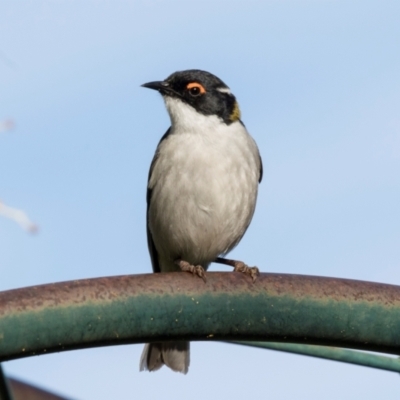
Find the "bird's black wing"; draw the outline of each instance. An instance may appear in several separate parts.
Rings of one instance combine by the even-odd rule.
[[[152,161],[149,172],[148,176],[147,193],[146,197],[147,203],[146,224],[148,248],[151,259],[153,270],[153,272],[157,273],[161,272],[158,257],[158,253],[155,246],[149,227],[149,209],[151,201],[152,191],[149,187],[150,180],[153,170],[158,158],[159,151],[159,147],[162,141],[166,139],[170,133],[171,128],[170,127],[162,137],[157,147],[157,149]]]
[[[258,150],[258,154],[260,163],[259,178],[258,182],[261,183],[263,175],[263,167],[261,155],[260,154]],[[242,125],[242,126],[246,128],[245,125],[242,120],[239,120],[239,121]]]

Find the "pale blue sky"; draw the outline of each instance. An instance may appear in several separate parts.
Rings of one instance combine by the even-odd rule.
[[[29,236],[11,221],[0,218],[0,290],[36,284],[100,276],[151,272],[145,233],[145,192],[148,169],[158,140],[170,124],[160,96],[139,86],[144,82],[163,79],[176,70],[196,68],[212,71],[229,85],[240,102],[243,120],[260,147],[265,170],[255,217],[244,239],[231,255],[259,267],[262,271],[332,276],[400,284],[400,3],[396,1],[256,1],[219,0],[196,2],[172,1],[1,1],[0,6],[0,120],[12,117],[16,124],[14,131],[0,133],[0,200],[25,210],[41,228],[37,236]],[[215,343],[193,343],[190,372],[186,377],[166,370],[151,374],[137,371],[142,344],[68,352],[5,363],[6,372],[81,400],[152,398],[175,399],[259,398],[261,394],[272,399],[398,399],[399,381],[398,374],[286,354]]]

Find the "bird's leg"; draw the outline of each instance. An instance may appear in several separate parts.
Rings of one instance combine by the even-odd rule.
[[[204,269],[201,265],[193,265],[186,261],[179,259],[175,260],[174,263],[180,267],[181,271],[186,272],[190,272],[194,275],[196,275],[201,278],[206,282],[205,270]]]
[[[214,262],[227,265],[234,267],[234,272],[241,272],[250,275],[253,281],[254,282],[259,274],[260,273],[258,268],[256,267],[250,267],[241,261],[232,260],[223,258],[221,257],[217,257],[214,261]]]

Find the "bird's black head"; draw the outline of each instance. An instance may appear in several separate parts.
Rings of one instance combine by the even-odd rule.
[[[224,82],[214,75],[208,72],[199,70],[187,70],[176,72],[170,75],[166,80],[147,83],[141,86],[157,90],[164,96],[177,98],[193,107],[196,111],[204,115],[215,115],[222,119],[228,125],[236,121],[240,120],[240,110],[234,95],[231,93],[229,88]]]

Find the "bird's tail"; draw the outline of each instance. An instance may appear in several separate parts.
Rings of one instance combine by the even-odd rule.
[[[140,361],[140,371],[146,370],[155,371],[161,368],[165,364],[174,371],[186,374],[188,371],[190,360],[190,342],[180,341],[173,342],[163,342],[146,344],[143,351]]]

